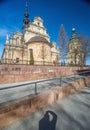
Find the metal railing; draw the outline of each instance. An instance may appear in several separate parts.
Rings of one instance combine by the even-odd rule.
[[[21,59],[17,60],[15,59],[11,59],[5,58],[7,59],[0,59],[0,64],[9,64],[14,65],[12,64],[21,65],[43,65],[46,66],[46,65],[50,66],[48,65],[53,66],[67,66],[78,67],[82,67],[86,66],[89,67],[90,65],[72,65],[65,63],[63,64],[59,62],[54,62],[40,61],[34,61],[34,63],[32,64],[30,64],[30,60],[19,60]]]
[[[1,59],[0,64],[21,64],[19,65],[23,64],[21,65],[60,65],[60,63],[53,62],[43,61],[44,60],[40,61],[34,61],[34,63],[32,64],[30,62],[30,60],[19,60],[21,59],[17,60],[15,59],[11,59],[5,58],[7,59]]]
[[[40,90],[39,86],[40,88],[39,84],[44,83],[42,84],[49,82],[50,86],[51,84],[52,86],[47,87],[47,90],[51,89],[57,86],[59,87],[60,85],[60,87],[64,85],[63,84],[67,83],[65,84],[67,84],[73,81],[74,81],[87,77],[85,76],[90,76],[90,70],[86,70],[88,71],[79,72],[81,73],[71,75],[63,76],[52,78],[41,80],[30,82],[16,85],[8,86],[9,87],[4,87],[0,88],[0,92],[2,90],[12,89],[24,86],[24,87],[30,85],[34,85],[33,90],[34,91],[33,95],[37,95],[40,91],[38,90]],[[41,90],[42,88],[44,92],[44,90],[43,85],[41,85]],[[56,83],[56,84],[53,83],[57,82]],[[55,84],[56,86],[54,86]]]

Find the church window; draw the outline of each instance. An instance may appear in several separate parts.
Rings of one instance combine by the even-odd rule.
[[[30,49],[30,56],[33,52],[33,49]]]
[[[38,21],[38,26],[40,26],[40,23]]]
[[[16,63],[18,63],[19,62],[19,58],[16,58]]]

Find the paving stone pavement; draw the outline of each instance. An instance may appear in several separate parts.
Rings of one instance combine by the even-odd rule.
[[[29,115],[25,118],[3,129],[4,130],[90,130],[90,85],[89,85],[84,88],[80,90],[80,91],[65,98],[46,108],[38,111],[31,115]]]

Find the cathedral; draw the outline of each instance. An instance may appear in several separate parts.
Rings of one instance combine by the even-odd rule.
[[[72,28],[72,35],[69,41],[68,46],[67,62],[68,65],[71,65],[78,66],[76,65],[81,66],[85,65],[85,58],[84,51],[82,49],[82,44],[79,39],[76,33],[76,29],[74,28]]]
[[[44,26],[43,22],[45,21],[39,17],[34,17],[34,21],[32,22],[29,20],[28,5],[26,5],[26,11],[24,15],[24,21],[23,19],[24,26],[23,24],[23,29],[22,33],[20,32],[16,32],[10,37],[6,36],[6,41],[4,45],[4,48],[1,60],[1,63],[12,64],[31,64],[46,65],[50,65],[59,64],[59,53],[60,53],[58,48],[57,47],[55,43],[51,43],[50,41],[50,37],[47,32],[47,30]]]
[[[32,23],[29,19],[28,6],[27,4],[26,7],[26,11],[24,15],[23,24],[23,28],[22,32],[14,32],[13,36],[8,37],[8,35],[6,35],[6,41],[4,45],[4,48],[3,53],[1,59],[1,63],[8,64],[23,64],[40,65],[58,65],[60,60],[60,50],[57,48],[56,43],[52,42],[50,42],[50,37],[47,32],[47,30],[44,26],[44,20],[39,17],[34,17],[34,19]],[[82,45],[76,33],[76,29],[74,28],[72,28],[72,35],[69,41],[68,46],[68,52],[66,57],[67,61],[67,65],[75,65],[73,66],[80,65],[85,65],[85,57],[84,53],[81,48],[82,48]]]

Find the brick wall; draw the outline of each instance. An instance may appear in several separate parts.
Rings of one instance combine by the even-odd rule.
[[[63,75],[67,75],[75,73],[77,73],[78,70],[88,69],[88,67],[70,67],[54,66],[39,66],[23,65],[0,65],[0,84],[9,83],[19,82],[33,80],[43,79],[50,78]]]

